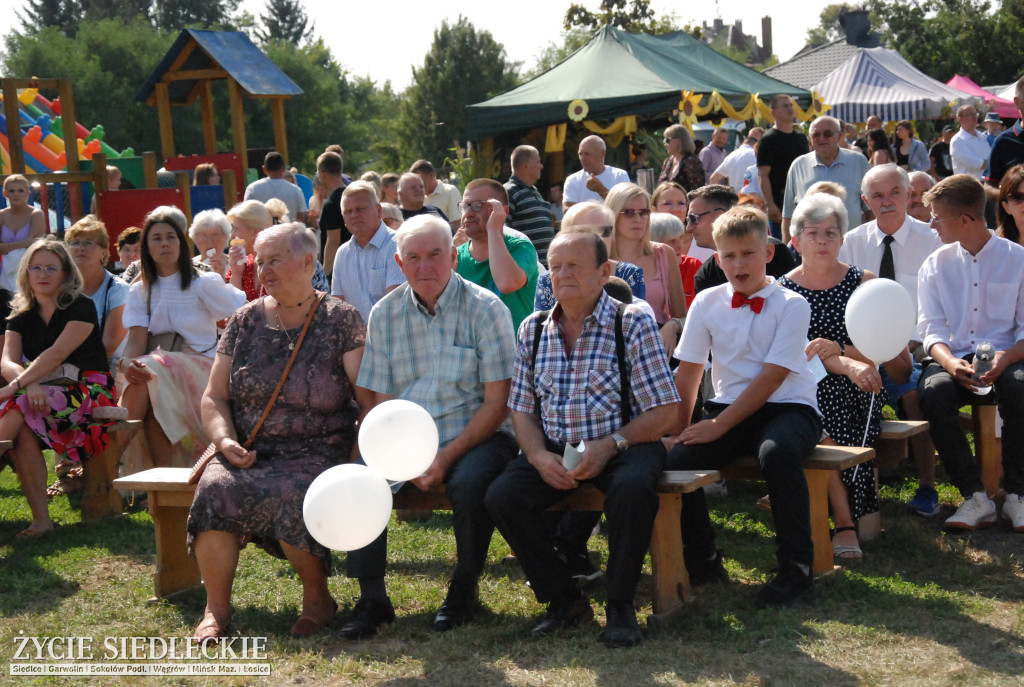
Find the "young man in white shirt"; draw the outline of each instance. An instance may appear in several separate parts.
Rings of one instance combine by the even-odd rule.
[[[995,504],[984,491],[979,466],[958,423],[958,408],[984,397],[975,395],[980,388],[991,386],[1003,421],[1003,463],[1006,498],[1002,512],[1015,531],[1024,532],[1024,351],[1024,247],[993,235],[986,227],[983,215],[986,199],[984,187],[971,176],[962,174],[944,179],[923,196],[932,213],[932,225],[945,245],[926,259],[918,275],[918,334],[933,363],[926,366],[920,381],[921,406],[933,440],[953,483],[966,498],[955,514],[944,522],[947,529],[972,530],[994,525],[999,520]],[[990,370],[981,375],[975,373],[974,351],[984,341],[996,348]]]

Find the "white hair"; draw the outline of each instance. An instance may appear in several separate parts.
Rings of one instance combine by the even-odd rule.
[[[806,224],[822,222],[831,216],[835,217],[840,233],[845,234],[848,228],[848,215],[844,202],[837,197],[824,193],[816,193],[805,197],[797,204],[792,217],[793,236],[799,236],[805,228]]]
[[[404,257],[403,249],[406,241],[410,238],[421,235],[434,233],[445,238],[445,250],[450,252],[453,246],[453,237],[450,225],[439,217],[431,214],[425,214],[413,217],[403,223],[396,232],[395,238],[398,255]]]
[[[300,256],[307,254],[313,255],[315,261],[319,253],[319,239],[316,233],[300,222],[290,222],[285,224],[274,225],[259,232],[254,240],[254,248],[257,252],[261,246],[270,240],[283,239],[293,255]]]
[[[872,185],[881,177],[895,173],[898,173],[901,179],[904,191],[908,191],[910,187],[910,177],[906,171],[894,163],[888,163],[872,167],[862,178],[861,191],[863,196],[868,196]]]
[[[651,241],[662,243],[676,238],[685,232],[685,227],[680,219],[674,215],[668,213],[658,212],[653,212],[650,217],[650,221]]]

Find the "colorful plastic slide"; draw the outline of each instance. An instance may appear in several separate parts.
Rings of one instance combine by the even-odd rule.
[[[29,173],[42,173],[48,171],[60,171],[66,168],[67,162],[59,98],[52,102],[37,93],[37,89],[24,89],[19,91],[19,125],[16,130],[21,134],[26,168]],[[77,154],[80,160],[90,160],[95,153],[103,152],[108,158],[133,157],[135,152],[130,148],[119,153],[104,141],[105,131],[100,124],[91,131],[75,121],[77,144]],[[0,173],[11,173],[8,136],[10,135],[6,118],[0,113]]]

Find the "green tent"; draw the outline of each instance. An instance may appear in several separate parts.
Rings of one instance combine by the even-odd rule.
[[[736,110],[746,107],[752,94],[757,94],[764,102],[781,93],[790,94],[805,108],[811,105],[811,92],[764,75],[721,55],[686,32],[680,31],[662,35],[637,34],[605,26],[584,46],[558,65],[513,90],[467,108],[467,132],[469,140],[478,140],[508,132],[529,129],[568,121],[568,106],[574,100],[583,99],[589,107],[588,120],[605,120],[627,115],[670,113],[678,108],[682,92],[689,91],[709,96],[715,90]]]

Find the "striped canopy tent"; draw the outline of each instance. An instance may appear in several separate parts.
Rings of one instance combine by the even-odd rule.
[[[983,105],[983,99],[937,81],[917,69],[894,50],[879,47],[875,48],[860,48],[845,62],[813,87],[833,109],[828,114],[849,122],[864,122],[870,115],[877,115],[884,121],[935,119],[950,115],[948,108],[961,104],[971,103],[978,107]]]

